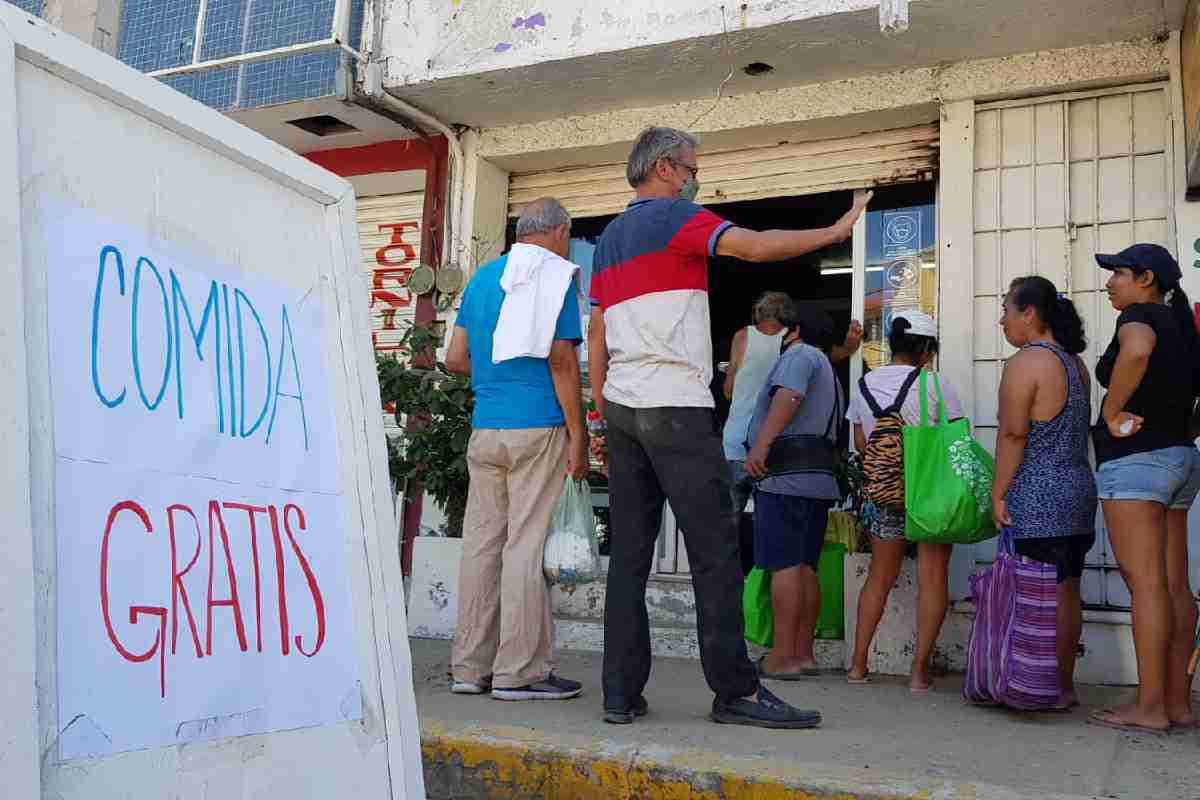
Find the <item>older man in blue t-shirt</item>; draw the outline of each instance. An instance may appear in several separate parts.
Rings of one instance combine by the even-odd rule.
[[[470,376],[476,400],[468,459],[470,486],[464,524],[459,586],[459,613],[452,655],[453,693],[491,695],[500,700],[567,699],[580,695],[581,684],[552,674],[553,624],[548,590],[542,571],[542,558],[552,513],[568,475],[581,480],[587,471],[587,434],[583,419],[579,362],[576,349],[582,337],[577,284],[572,276],[563,294],[546,301],[540,291],[533,307],[521,310],[536,318],[544,312],[548,323],[558,311],[547,358],[523,357],[493,359],[493,343],[506,294],[502,286],[508,255],[482,266],[465,290],[445,364],[451,371]],[[569,248],[570,216],[558,201],[546,198],[530,204],[517,222],[518,245],[524,257],[545,258],[561,269]],[[530,246],[550,252],[528,252]]]

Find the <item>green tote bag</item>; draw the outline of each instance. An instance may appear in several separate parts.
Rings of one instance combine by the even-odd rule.
[[[755,644],[772,648],[774,637],[774,624],[771,591],[771,573],[755,566],[746,577],[743,589],[744,634],[746,639]]]
[[[922,371],[919,381],[921,426],[904,426],[902,434],[905,487],[906,538],[919,542],[971,544],[986,540],[996,535],[991,506],[991,490],[994,468],[992,456],[971,436],[970,423],[966,418],[949,422],[938,376],[932,376],[938,403],[936,424],[929,425],[927,382],[928,372]]]

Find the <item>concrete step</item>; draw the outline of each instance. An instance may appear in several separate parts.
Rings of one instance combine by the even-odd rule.
[[[417,537],[414,548],[413,580],[407,595],[407,609],[410,635],[433,638],[451,638],[456,623],[458,602],[457,594],[461,540],[438,537]],[[690,578],[662,577],[654,576],[647,586],[647,610],[651,625],[695,625],[695,602]],[[551,590],[552,607],[557,617],[603,621],[607,581],[602,580],[576,587],[553,586]]]
[[[409,597],[408,618],[410,636],[433,639],[453,638],[457,615],[457,591],[460,540],[418,536],[414,559],[414,583]],[[647,586],[647,611],[651,626],[652,651],[654,656],[699,659],[694,595],[690,577],[653,576]],[[556,636],[558,649],[602,653],[606,582],[602,579],[591,584],[567,588],[556,586],[552,588],[552,603],[556,619]],[[844,670],[845,650],[843,641],[818,641],[816,649],[817,663],[823,669]],[[755,658],[766,650],[749,645]]]
[[[682,625],[695,626],[695,600],[691,580],[687,577],[652,576],[647,585],[646,604],[651,625]],[[607,587],[606,580],[601,579],[592,583],[576,587],[553,586],[551,590],[552,606],[556,617],[603,620]]]
[[[651,624],[651,650],[655,657],[699,659],[700,653],[697,631],[694,623],[687,625]],[[558,649],[586,652],[603,652],[603,622],[591,619],[556,616],[556,645]],[[845,669],[846,650],[844,640],[817,640],[814,649],[818,665],[822,670],[840,671]],[[748,643],[752,658],[756,659],[768,650]]]

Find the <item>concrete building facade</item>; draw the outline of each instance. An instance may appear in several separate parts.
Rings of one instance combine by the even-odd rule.
[[[623,180],[623,160],[639,131],[650,124],[677,126],[699,135],[703,203],[751,227],[790,221],[793,228],[813,225],[848,204],[850,190],[875,187],[878,203],[845,251],[825,254],[776,287],[716,264],[710,276],[717,360],[736,327],[747,322],[752,291],[782,287],[823,304],[837,317],[864,319],[868,339],[848,378],[887,358],[883,332],[892,311],[917,306],[936,315],[944,343],[939,367],[962,395],[981,441],[995,446],[998,378],[1009,349],[998,328],[1001,299],[1012,277],[1045,274],[1076,301],[1088,325],[1091,362],[1103,352],[1116,321],[1091,256],[1139,241],[1160,242],[1181,258],[1188,292],[1200,292],[1194,269],[1200,214],[1187,202],[1188,158],[1185,71],[1196,36],[1184,0],[1150,3],[1133,0],[1026,0],[1004,4],[934,0],[791,2],[528,3],[416,0],[387,6],[381,15],[385,90],[459,127],[464,150],[462,220],[450,252],[471,263],[501,252],[523,203],[541,194],[559,195],[573,212],[585,276],[596,235],[633,194]],[[1089,673],[1114,682],[1131,681],[1127,594],[1102,531],[1084,579],[1090,634],[1095,651]],[[664,586],[687,575],[686,551],[667,513],[657,566]],[[969,571],[992,558],[993,543],[959,552],[954,569],[954,596],[963,598]],[[1199,531],[1193,537],[1193,573],[1200,571]],[[567,614],[583,612],[564,599]]]

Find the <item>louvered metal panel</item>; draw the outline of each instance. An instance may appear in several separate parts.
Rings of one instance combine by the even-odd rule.
[[[938,165],[938,126],[928,125],[842,138],[700,154],[698,158],[702,188],[698,203],[710,204],[810,194],[932,179]],[[513,175],[510,182],[509,215],[516,218],[528,202],[547,195],[560,199],[575,218],[612,214],[621,211],[634,195],[625,178],[625,165],[621,163]]]

